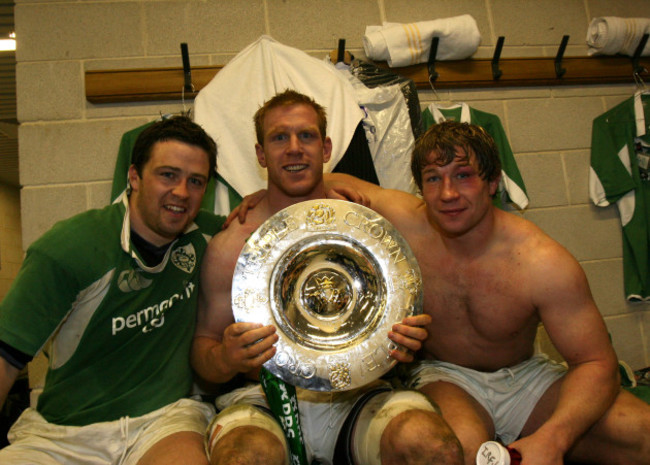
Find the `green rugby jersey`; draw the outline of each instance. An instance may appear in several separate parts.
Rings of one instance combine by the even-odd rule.
[[[605,207],[616,202],[622,227],[624,286],[626,299],[633,302],[641,301],[650,302],[650,112],[646,109],[650,102],[650,95],[638,91],[633,97],[625,100],[593,120],[589,183],[590,198],[596,206]]]
[[[225,218],[201,211],[195,221],[170,247],[161,263],[154,267],[146,267],[131,244],[128,200],[125,195],[105,209],[88,211],[58,223],[30,247],[14,284],[0,306],[0,340],[31,356],[42,349],[50,359],[44,389],[38,400],[37,410],[49,421],[57,424],[80,425],[114,420],[123,416],[140,416],[188,395],[193,382],[189,358],[195,323],[200,262],[210,237],[218,232]]]

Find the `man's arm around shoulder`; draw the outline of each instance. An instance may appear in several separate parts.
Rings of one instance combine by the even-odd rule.
[[[423,200],[407,192],[391,189],[387,189],[372,183],[368,182],[347,174],[339,173],[328,173],[324,175],[325,184],[328,189],[343,185],[352,188],[368,199],[370,208],[385,217],[399,228],[406,226],[405,222],[413,218],[416,210],[423,205]]]

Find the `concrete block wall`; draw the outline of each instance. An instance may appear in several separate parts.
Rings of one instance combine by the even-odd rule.
[[[0,183],[0,301],[3,299],[17,274],[23,258],[21,231],[20,200],[20,192],[18,188]]]
[[[17,73],[23,239],[24,249],[57,220],[108,203],[112,173],[121,134],[162,114],[178,112],[184,107],[180,101],[93,105],[84,98],[84,74],[85,70],[181,66],[180,42],[188,42],[192,65],[223,64],[264,33],[319,58],[335,48],[339,38],[345,38],[348,51],[363,58],[362,38],[366,25],[427,20],[469,13],[476,19],[483,38],[476,58],[491,57],[498,35],[506,36],[502,57],[554,56],[564,34],[571,37],[565,56],[586,55],[585,36],[590,19],[599,16],[650,17],[650,0],[349,0],[142,0],[138,1],[16,0],[15,16],[18,41]],[[636,369],[650,365],[650,304],[628,305],[623,295],[620,222],[615,207],[597,208],[589,202],[587,187],[592,119],[633,94],[634,85],[600,85],[560,88],[462,89],[420,92],[423,106],[435,99],[468,103],[479,109],[500,115],[530,194],[531,207],[518,213],[536,223],[570,250],[584,267],[621,359]],[[552,351],[547,337],[540,331],[540,347]]]

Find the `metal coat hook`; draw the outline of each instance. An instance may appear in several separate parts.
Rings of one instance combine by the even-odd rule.
[[[437,52],[439,41],[439,37],[433,37],[430,51],[427,64],[428,66],[429,82],[433,88],[433,82],[439,77],[439,73],[435,71],[435,64]]]
[[[181,43],[181,50],[183,67],[184,77],[184,82],[183,91],[188,92],[194,92],[194,87],[192,83],[191,69],[190,64],[189,56],[188,47],[187,43]]]
[[[634,72],[633,75],[636,86],[638,91],[645,93],[648,91],[647,87],[644,81],[638,72]]]
[[[336,63],[344,62],[345,58],[345,48],[346,40],[342,38],[338,41],[337,58]]]
[[[499,36],[491,63],[492,71],[492,75],[494,80],[498,80],[502,76],[503,72],[499,68],[499,61],[505,38],[504,36]]]
[[[334,64],[343,63],[347,65],[350,65],[354,59],[353,55],[345,50],[345,46],[346,40],[342,38],[338,40],[338,47],[330,52],[329,57],[330,62]]]
[[[566,69],[562,67],[562,61],[565,50],[569,40],[570,35],[564,35],[563,37],[555,59],[555,72],[558,79],[562,77],[565,73]]]
[[[639,65],[639,60],[644,49],[648,41],[650,34],[645,33],[642,37],[634,53],[632,58],[633,68],[633,74],[639,75],[640,74],[647,71],[645,68]]]

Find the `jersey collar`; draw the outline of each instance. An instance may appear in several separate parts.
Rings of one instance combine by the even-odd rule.
[[[141,258],[131,241],[130,213],[129,198],[125,190],[113,203],[121,203],[124,209],[124,217],[121,232],[121,246],[124,252],[130,255],[137,263],[139,267],[148,272],[159,272],[165,268],[171,252],[179,238],[175,239],[170,245],[161,263],[153,267],[147,266]],[[194,221],[187,226],[182,236],[198,229],[198,225]]]

